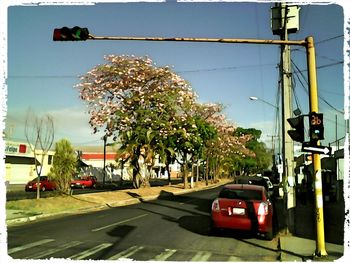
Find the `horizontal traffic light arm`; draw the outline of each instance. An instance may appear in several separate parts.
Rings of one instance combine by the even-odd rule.
[[[88,28],[77,27],[81,29],[86,29],[88,35],[84,35],[84,39],[67,39],[59,37],[59,31],[57,31],[68,27],[61,28],[56,28],[54,31],[54,36],[53,41],[63,41],[86,40],[127,40],[150,41],[172,41],[195,42],[206,42],[229,43],[254,44],[262,44],[285,45],[290,45],[307,46],[307,40],[275,40],[253,39],[242,39],[220,38],[195,38],[173,37],[134,37],[112,36],[94,36],[88,33]],[[56,36],[55,38],[55,32],[57,29]]]

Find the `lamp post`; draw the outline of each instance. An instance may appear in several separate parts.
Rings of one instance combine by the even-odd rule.
[[[106,146],[107,138],[107,134],[102,137],[104,143],[103,148],[103,189],[105,185],[106,169]]]
[[[248,98],[253,101],[260,101],[276,109],[277,115],[278,117],[279,111],[279,107],[269,102],[255,96],[252,96]],[[280,154],[280,135],[279,124],[278,126],[278,148]]]
[[[253,101],[258,101],[258,100],[263,102],[273,107],[277,110],[279,110],[279,108],[275,105],[274,105],[271,103],[260,98],[253,96],[249,97],[249,99]]]

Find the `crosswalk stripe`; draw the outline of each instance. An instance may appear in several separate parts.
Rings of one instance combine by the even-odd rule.
[[[15,247],[11,249],[8,250],[8,254],[12,254],[16,252],[20,251],[37,246],[54,241],[54,239],[45,239],[38,241],[23,245],[24,246]]]
[[[212,254],[212,253],[204,251],[200,251],[196,253],[196,255],[189,261],[207,261]]]
[[[242,259],[242,258],[234,256],[230,256],[227,261],[229,262],[232,261],[245,261],[243,260]]]
[[[63,245],[61,247],[49,249],[41,253],[26,257],[26,259],[39,259],[55,253],[66,249],[72,247],[76,246],[82,243],[83,242],[78,241],[74,241]]]
[[[78,260],[83,259],[104,249],[110,246],[112,246],[112,243],[103,243],[99,245],[87,250],[76,254],[69,257],[71,259],[73,259]]]
[[[132,247],[117,254],[107,259],[109,260],[113,260],[121,258],[126,258],[134,254],[140,250],[143,249],[143,246],[137,247],[139,246],[132,246]]]
[[[149,261],[164,261],[174,254],[177,250],[171,249],[165,249],[165,251],[164,251],[160,254],[156,256],[152,259]]]

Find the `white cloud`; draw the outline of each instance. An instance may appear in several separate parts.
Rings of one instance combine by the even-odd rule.
[[[65,138],[69,140],[72,144],[89,145],[98,145],[102,142],[101,137],[104,135],[100,133],[96,134],[92,134],[92,130],[89,124],[89,116],[83,107],[72,107],[62,109],[54,110],[44,113],[40,113],[34,112],[36,116],[41,117],[47,114],[51,115],[53,117],[55,130],[55,141]],[[25,140],[25,122],[28,109],[17,109],[7,113],[6,122],[6,130],[8,133],[8,139],[17,140]]]

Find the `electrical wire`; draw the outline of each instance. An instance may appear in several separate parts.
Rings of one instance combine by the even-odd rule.
[[[339,110],[332,105],[324,98],[320,95],[318,95],[318,98],[321,100],[331,108],[337,112],[343,114],[344,114],[344,112]],[[308,84],[308,82],[305,76],[300,70],[296,64],[295,64],[293,60],[291,60],[292,64],[297,70],[297,72],[301,75],[305,82],[306,83]],[[297,77],[300,83],[308,95],[308,90],[302,82],[298,76],[298,74],[296,74]]]

